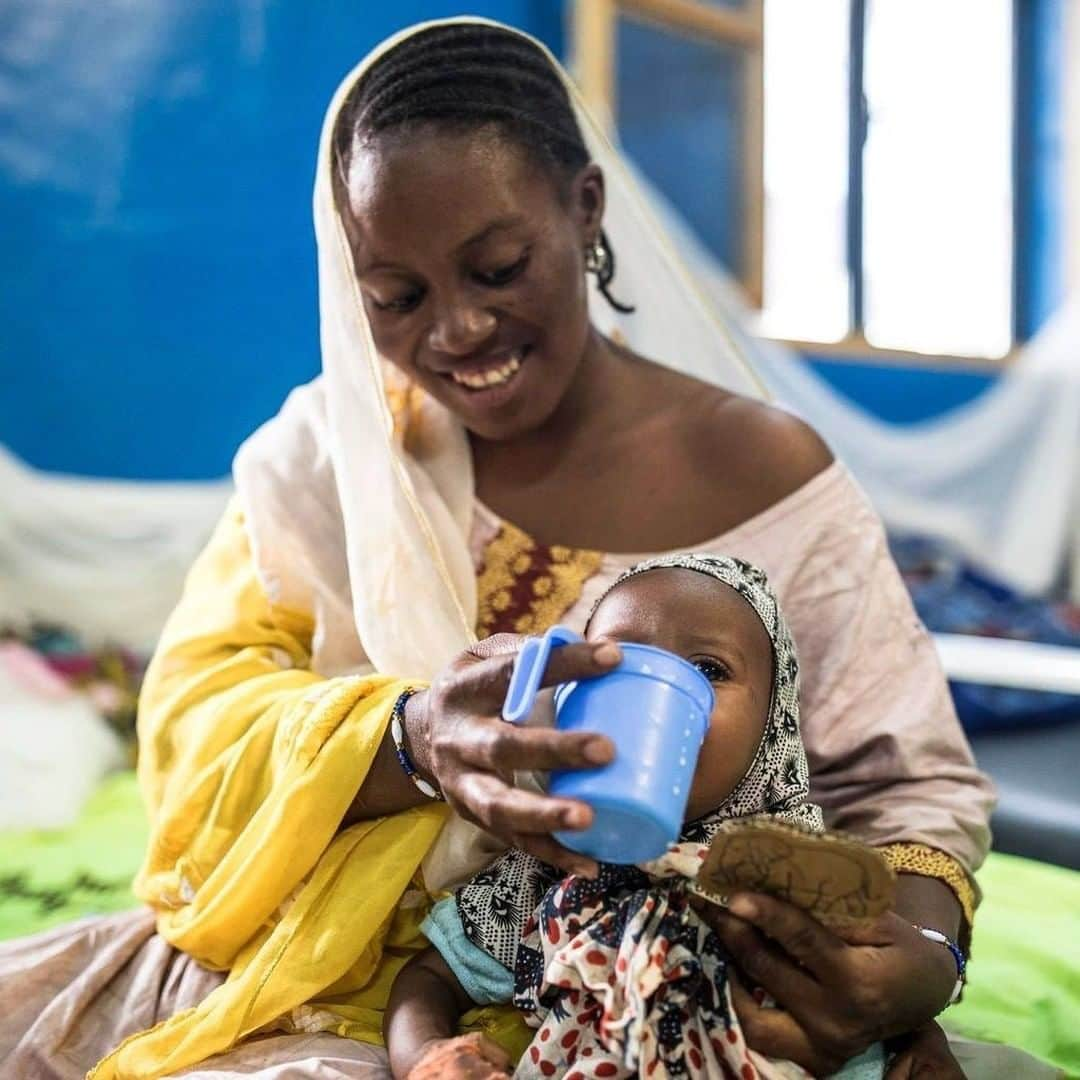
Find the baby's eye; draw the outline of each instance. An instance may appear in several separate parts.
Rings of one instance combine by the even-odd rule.
[[[709,657],[698,657],[689,661],[711,682],[722,682],[731,679],[731,673],[728,667],[720,661]]]

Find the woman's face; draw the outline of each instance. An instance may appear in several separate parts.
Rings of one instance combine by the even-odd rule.
[[[603,205],[603,181],[597,168],[588,166],[561,193],[553,177],[515,144],[489,126],[463,135],[429,128],[407,134],[385,134],[354,149],[347,179],[348,212],[343,215],[363,301],[378,351],[457,415],[474,434],[490,440],[510,440],[540,426],[554,413],[577,374],[589,336],[584,251],[598,234]]]
[[[718,808],[743,777],[752,763],[765,730],[773,687],[773,647],[763,624],[751,605],[732,588],[705,574],[681,568],[654,569],[631,578],[611,591],[602,601],[591,620],[587,636],[591,641],[601,637],[656,646],[677,654],[697,666],[710,681],[715,693],[715,705],[699,756],[685,817],[691,821]]]

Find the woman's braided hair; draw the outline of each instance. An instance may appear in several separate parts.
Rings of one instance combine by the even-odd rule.
[[[340,112],[333,140],[339,175],[346,176],[354,144],[391,130],[406,132],[430,125],[462,133],[492,124],[527,153],[558,183],[560,189],[591,160],[562,80],[543,52],[523,36],[502,28],[475,23],[436,26],[414,34],[382,56],[352,88]],[[598,260],[597,283],[606,300],[620,311],[629,311],[609,294],[616,264],[607,236],[601,230],[599,242],[607,257]]]

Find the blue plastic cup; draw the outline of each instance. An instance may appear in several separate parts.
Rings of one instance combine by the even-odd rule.
[[[555,770],[550,775],[549,794],[581,800],[594,810],[593,824],[587,829],[556,832],[556,839],[572,850],[609,863],[638,863],[660,856],[680,835],[698,755],[714,704],[714,692],[708,680],[689,662],[665,650],[641,644],[620,643],[623,659],[612,671],[586,680],[561,684],[555,691],[556,729],[571,732],[593,732],[607,736],[615,746],[615,758],[609,765],[578,770]],[[552,648],[584,639],[566,627],[553,627],[542,637],[527,639],[517,659],[503,709],[503,718],[515,724],[524,721],[531,711]]]

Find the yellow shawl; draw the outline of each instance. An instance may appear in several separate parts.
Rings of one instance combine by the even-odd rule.
[[[194,568],[184,598],[168,626],[147,677],[140,713],[140,781],[149,808],[153,834],[135,891],[158,912],[158,930],[169,942],[209,968],[229,971],[226,981],[197,1006],[127,1040],[89,1074],[95,1080],[151,1080],[197,1063],[262,1029],[325,1030],[367,1042],[381,1043],[381,1017],[393,978],[408,956],[426,944],[418,928],[431,903],[416,871],[447,815],[442,803],[337,830],[382,740],[393,701],[409,681],[376,676],[319,677],[308,669],[313,625],[310,617],[270,605],[255,574],[243,516],[233,508]],[[468,1017],[512,1050],[521,1051],[523,1030],[512,1011],[488,1009]]]

